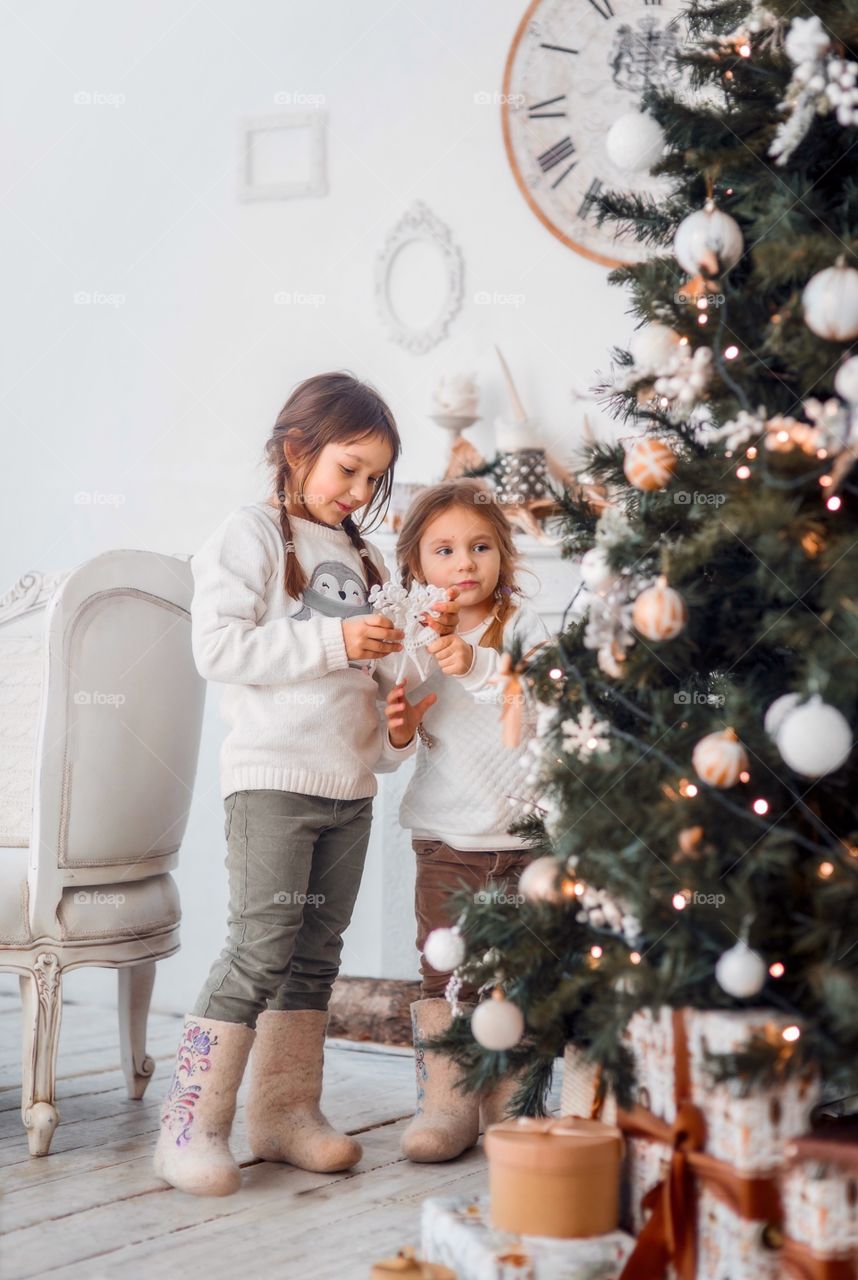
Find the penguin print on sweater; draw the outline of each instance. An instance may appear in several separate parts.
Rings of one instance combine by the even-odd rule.
[[[322,561],[314,568],[310,581],[302,593],[302,608],[290,617],[294,620],[305,620],[318,615],[343,619],[371,613],[372,608],[368,601],[366,587],[352,567],[340,561]],[[351,660],[348,665],[365,671],[367,665],[365,662]]]

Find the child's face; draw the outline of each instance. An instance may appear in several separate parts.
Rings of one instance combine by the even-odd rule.
[[[446,587],[459,586],[459,601],[462,606],[475,606],[492,597],[497,586],[500,569],[500,550],[497,537],[490,522],[476,512],[459,507],[452,507],[433,518],[424,529],[419,546],[420,564],[423,578],[431,585]]]
[[[382,437],[371,437],[357,442],[330,443],[324,446],[318,458],[303,481],[303,500],[297,513],[333,526],[339,524],[351,512],[355,512],[369,503],[393,457],[391,446]]]

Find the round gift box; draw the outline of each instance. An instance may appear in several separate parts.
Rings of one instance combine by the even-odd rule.
[[[492,1225],[500,1230],[535,1236],[580,1238],[604,1234],[618,1229],[620,1170],[624,1142],[619,1129],[595,1120],[573,1117],[537,1119],[524,1117],[490,1126],[485,1133],[485,1146],[489,1164],[490,1209]]]

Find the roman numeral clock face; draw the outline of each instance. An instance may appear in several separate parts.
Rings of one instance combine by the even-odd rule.
[[[618,169],[607,156],[604,137],[617,117],[639,109],[641,92],[649,83],[676,84],[680,77],[670,60],[670,53],[688,37],[680,17],[682,0],[534,0],[522,19],[509,52],[504,78],[502,116],[505,146],[517,183],[534,212],[552,233],[576,251],[609,267],[642,260],[652,251],[629,236],[618,235],[613,224],[595,225],[592,202],[601,191],[634,191],[662,196],[669,190],[666,179]]]

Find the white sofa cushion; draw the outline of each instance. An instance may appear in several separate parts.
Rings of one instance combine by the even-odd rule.
[[[174,927],[181,919],[179,893],[172,875],[165,873],[140,880],[84,887],[67,887],[63,892],[58,911],[59,926],[57,941],[96,941],[157,933]],[[8,848],[0,852],[0,947],[32,942],[28,922],[28,895],[27,876],[29,848]]]

